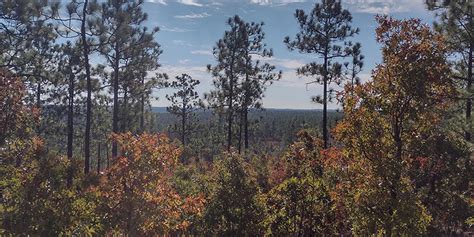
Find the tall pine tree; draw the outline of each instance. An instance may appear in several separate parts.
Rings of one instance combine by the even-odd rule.
[[[301,53],[315,54],[317,58],[323,58],[323,63],[315,61],[305,65],[297,70],[298,75],[312,76],[316,76],[314,83],[323,84],[322,101],[319,96],[312,99],[316,102],[323,104],[323,128],[322,128],[324,143],[324,148],[327,148],[329,140],[327,118],[327,105],[330,98],[328,87],[331,83],[341,84],[341,69],[342,65],[337,60],[348,56],[350,51],[348,37],[351,37],[358,33],[358,28],[352,28],[351,24],[352,20],[351,14],[348,10],[343,9],[339,0],[322,0],[322,3],[317,3],[309,14],[300,9],[296,10],[295,16],[298,22],[300,29],[293,40],[287,36],[284,41],[289,50],[297,50]]]
[[[91,135],[93,103],[92,99],[93,89],[93,82],[91,70],[90,56],[97,48],[97,34],[95,32],[99,26],[99,20],[98,13],[100,9],[100,6],[97,0],[89,1],[90,0],[81,1],[73,0],[66,5],[66,9],[67,17],[61,16],[59,12],[56,15],[56,19],[60,25],[58,31],[63,38],[76,39],[80,50],[79,55],[81,58],[81,65],[84,72],[86,84],[86,108],[84,140],[84,172],[88,173],[90,169],[91,145]]]
[[[185,145],[189,135],[190,127],[194,114],[195,110],[200,106],[201,102],[198,94],[195,89],[196,86],[200,84],[200,81],[194,79],[190,76],[186,74],[182,74],[181,76],[176,76],[176,80],[170,83],[170,87],[179,90],[171,95],[167,95],[166,97],[172,104],[171,106],[167,107],[167,111],[175,115],[180,119],[181,123],[180,136],[182,144]]]
[[[154,55],[153,60],[156,69],[159,65],[157,62],[157,57],[161,52],[158,45],[154,40],[154,35],[158,32],[158,28],[155,28],[150,31],[143,25],[147,18],[147,14],[142,11],[143,0],[136,1],[124,0],[109,0],[102,5],[102,20],[100,30],[100,52],[106,59],[107,63],[111,69],[111,92],[113,96],[112,127],[112,132],[116,133],[123,132],[124,126],[122,126],[122,132],[119,128],[119,115],[122,109],[122,115],[127,112],[128,100],[130,86],[136,82],[141,82],[140,78],[136,78],[134,73],[131,73],[131,69],[142,63],[137,53],[144,49],[151,49]],[[116,142],[112,142],[112,157],[117,157],[118,150]],[[119,97],[120,89],[122,92],[122,103],[119,102]],[[126,123],[126,121],[121,122]]]
[[[237,15],[228,19],[229,30],[225,31],[223,38],[219,40],[213,50],[213,54],[217,61],[216,66],[208,65],[208,69],[215,78],[213,82],[215,89],[206,95],[209,105],[217,111],[223,112],[227,117],[227,150],[229,151],[232,145],[233,132],[232,128],[235,114],[238,108],[239,76],[242,70],[242,66],[245,64],[244,59],[244,42],[243,38],[245,33],[245,22]]]
[[[240,115],[239,148],[239,152],[241,149],[242,127],[243,125],[245,150],[249,148],[249,122],[248,113],[251,108],[261,108],[265,89],[276,80],[281,79],[281,71],[278,73],[274,72],[275,68],[276,67],[263,60],[273,57],[273,53],[272,49],[268,49],[265,43],[263,42],[265,35],[262,29],[264,23],[244,23],[244,26],[242,39],[244,43],[243,47],[244,59],[244,65],[242,68],[242,74],[243,78],[240,87],[241,87],[240,104]]]

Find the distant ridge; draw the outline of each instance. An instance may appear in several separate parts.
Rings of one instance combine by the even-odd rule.
[[[151,111],[154,113],[168,113],[166,107],[151,107]]]
[[[318,111],[322,111],[322,109],[301,109],[283,108],[264,108],[264,110],[269,111],[284,112],[288,112],[295,111],[299,112]],[[166,107],[152,107],[151,110],[154,113],[168,113]],[[328,111],[337,111],[334,109],[328,109]],[[204,111],[203,109],[202,111]]]

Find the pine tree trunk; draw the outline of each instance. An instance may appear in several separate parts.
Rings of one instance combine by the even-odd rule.
[[[92,89],[91,74],[89,60],[89,46],[87,42],[86,33],[86,22],[87,8],[88,0],[84,0],[84,7],[82,11],[82,15],[81,32],[83,53],[86,72],[86,85],[87,89],[86,108],[86,129],[84,137],[84,173],[89,173],[90,151],[91,124],[92,112]]]
[[[182,113],[182,121],[181,140],[184,147],[185,145],[185,141],[186,125],[186,103],[183,102]]]
[[[235,54],[235,48],[233,51],[231,62],[230,75],[229,88],[230,86],[229,91],[228,118],[227,138],[227,151],[229,152],[232,145],[232,130],[233,110],[233,95],[234,79],[233,70]]]
[[[122,106],[121,111],[120,130],[122,133],[127,131],[128,129],[129,131],[128,122],[129,122],[128,119],[129,119],[128,114],[128,89],[126,85],[124,85],[123,88],[124,93]]]
[[[111,168],[110,167],[110,162],[109,151],[109,147],[107,142],[106,144],[106,153],[107,165],[107,169]]]
[[[242,147],[242,143],[243,123],[244,123],[243,118],[243,114],[241,110],[240,114],[239,129],[238,146],[238,151],[240,155],[241,153]]]
[[[142,134],[144,131],[144,126],[145,108],[145,90],[143,87],[143,90],[141,96],[141,105],[140,125],[140,130]],[[142,78],[142,86],[144,87],[144,78]]]
[[[230,150],[232,143],[232,120],[233,115],[232,110],[232,96],[230,96],[229,101],[230,101],[229,106],[228,118],[227,141],[227,151],[231,151]]]
[[[37,108],[40,108],[41,106],[41,83],[39,80],[37,83],[36,99],[36,104]]]
[[[73,124],[74,112],[74,75],[70,66],[69,71],[69,83],[68,94],[69,98],[68,111],[68,120],[67,137],[68,135],[67,142],[67,154],[69,161],[72,161],[73,155],[73,144],[74,128]],[[72,183],[73,175],[71,167],[69,169],[68,167],[67,182],[67,187],[71,187]]]
[[[113,90],[113,105],[112,126],[112,132],[114,133],[118,133],[118,109],[119,103],[118,105],[119,74],[119,49],[118,42],[116,42],[115,44],[115,48],[114,69]],[[112,141],[112,157],[114,160],[117,156],[118,150],[116,141]]]
[[[249,147],[249,140],[248,123],[249,123],[248,120],[248,108],[246,108],[244,114],[245,112],[244,117],[244,132],[245,140],[244,138],[245,142],[245,149],[248,149]]]
[[[322,123],[323,128],[323,132],[324,148],[327,149],[328,147],[328,140],[327,121],[327,96],[328,72],[328,62],[327,53],[325,53],[324,58],[324,65],[323,86],[323,125]]]
[[[41,95],[42,91],[40,78],[38,78],[36,92],[36,106],[39,110],[41,107]],[[40,123],[36,125],[36,130],[37,134],[41,134],[44,128],[40,125],[42,124]]]
[[[250,84],[249,73],[250,63],[250,59],[247,59],[246,66],[246,71],[245,86],[246,84],[245,93],[245,97],[243,109],[244,116],[244,137],[245,149],[248,149],[249,145],[248,140],[248,112],[250,101],[250,89],[251,91]],[[247,52],[246,52],[248,55],[248,49],[247,47]]]
[[[100,174],[101,168],[101,145],[99,141],[98,145],[97,158],[97,174]]]
[[[472,103],[471,95],[472,79],[473,58],[473,51],[474,43],[470,44],[468,59],[468,69],[467,82],[467,86],[468,98],[466,104],[466,112],[467,130],[465,133],[465,137],[467,141],[471,141],[472,121],[471,123]]]

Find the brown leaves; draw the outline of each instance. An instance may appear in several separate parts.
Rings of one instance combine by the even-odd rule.
[[[180,230],[185,230],[191,225],[192,217],[201,214],[204,203],[203,196],[182,197],[171,185],[171,180],[174,170],[178,164],[178,158],[181,153],[181,149],[170,142],[169,138],[162,134],[150,134],[134,135],[130,133],[114,134],[110,137],[119,144],[122,153],[113,166],[102,179],[101,188],[101,193],[111,220],[121,233],[147,235],[165,234]]]
[[[29,109],[24,105],[23,100],[26,93],[24,85],[18,76],[17,77],[2,69],[0,72],[0,145],[4,145],[6,139],[10,137],[14,137],[18,136],[27,137],[28,132],[30,132],[29,128],[33,125],[33,119],[37,117],[38,111],[35,109]]]
[[[372,228],[388,231],[396,230],[400,233],[424,233],[430,219],[413,190],[413,183],[417,182],[408,175],[412,170],[413,158],[418,162],[420,167],[426,167],[427,160],[418,156],[416,145],[432,136],[436,130],[446,106],[450,104],[456,93],[454,84],[450,77],[450,69],[447,60],[447,50],[442,38],[418,19],[400,20],[378,16],[377,41],[382,44],[383,61],[372,73],[373,81],[352,88],[347,86],[343,96],[344,108],[344,119],[334,128],[334,136],[343,146],[342,150],[330,149],[323,152],[326,172],[333,171],[338,182],[333,197],[337,200],[342,200],[350,211],[351,218],[354,218],[353,227],[355,232],[364,235],[365,231]],[[407,228],[412,223],[419,223]]]

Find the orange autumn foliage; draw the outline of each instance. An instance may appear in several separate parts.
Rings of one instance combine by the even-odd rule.
[[[24,85],[20,78],[15,76],[6,70],[1,69],[0,72],[0,126],[0,145],[4,145],[7,139],[13,140],[18,137],[23,138],[28,138],[30,135],[32,126],[35,120],[39,118],[39,111],[35,108],[29,108],[23,103],[26,95],[26,90]]]
[[[182,197],[172,186],[171,180],[174,169],[178,166],[178,159],[181,153],[181,148],[171,142],[164,134],[150,134],[134,135],[130,133],[112,135],[112,139],[117,142],[121,150],[121,155],[102,178],[100,185],[101,196],[105,199],[104,203],[107,210],[111,233],[118,233],[130,235],[151,236],[181,232],[185,232],[190,226],[195,217],[201,215],[204,203],[203,196]]]
[[[447,49],[442,37],[435,33],[418,19],[400,20],[380,16],[376,19],[380,25],[376,30],[377,41],[382,44],[383,62],[377,66],[372,75],[373,80],[355,87],[347,86],[342,96],[344,104],[344,118],[333,131],[335,138],[343,147],[339,150],[326,150],[325,169],[333,170],[335,174],[336,188],[332,194],[334,200],[344,206],[352,223],[351,230],[358,235],[380,234],[390,236],[393,232],[405,235],[419,235],[425,233],[432,218],[416,192],[411,175],[410,164],[420,156],[416,152],[416,144],[431,137],[438,130],[443,111],[452,103],[452,98],[456,96],[455,86],[450,76],[449,64],[446,59]]]

